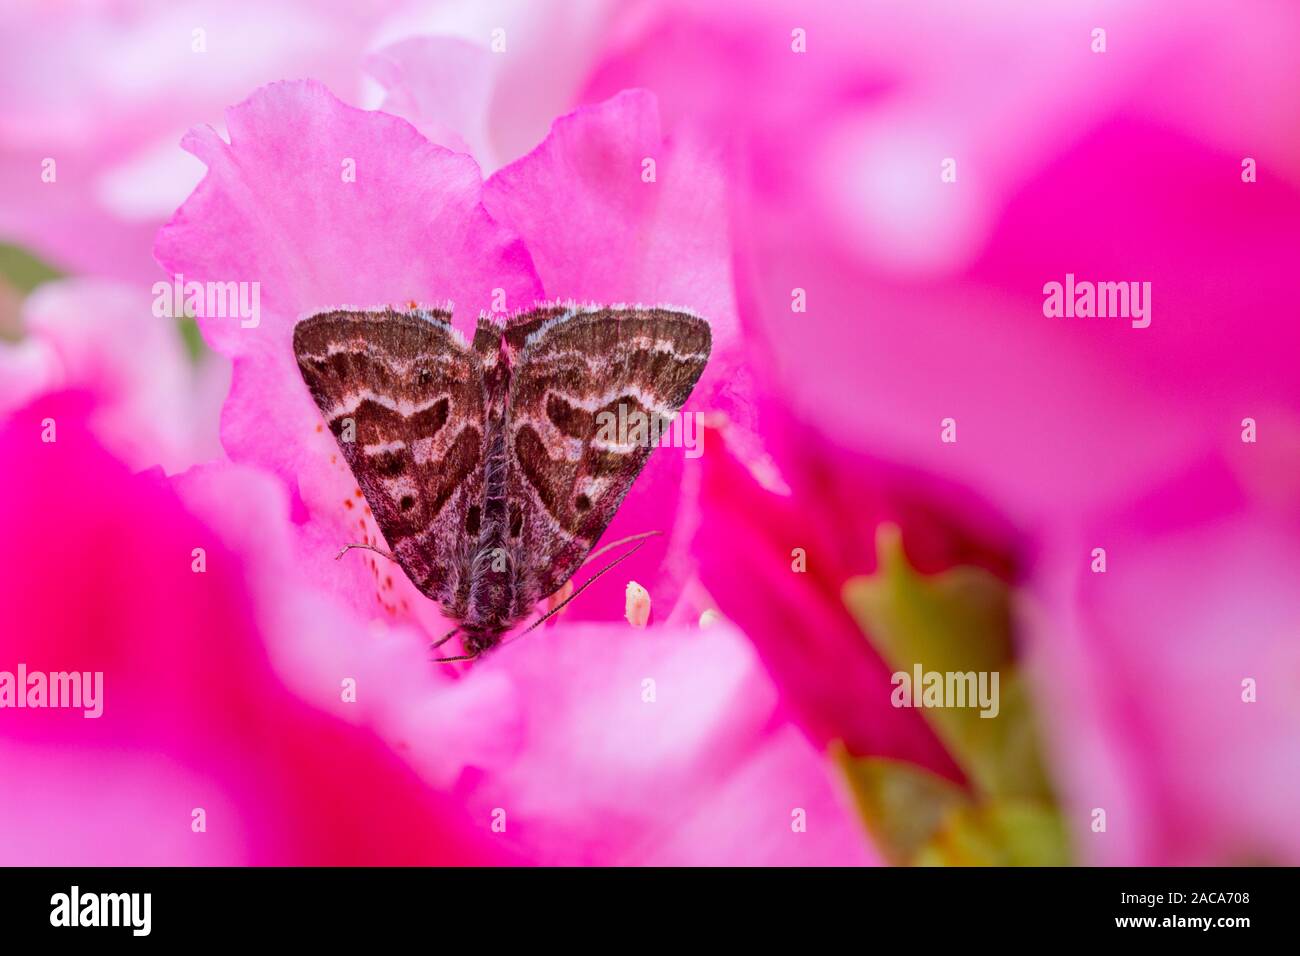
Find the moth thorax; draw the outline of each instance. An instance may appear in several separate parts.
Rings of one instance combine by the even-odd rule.
[[[490,631],[500,632],[509,628],[516,619],[514,607],[517,577],[515,573],[515,559],[501,538],[495,537],[481,547],[474,561],[467,611],[464,621],[467,630]]]

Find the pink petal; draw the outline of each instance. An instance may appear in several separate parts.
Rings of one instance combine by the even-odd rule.
[[[292,0],[269,4],[251,0],[229,0],[220,4],[186,3],[158,4],[148,0],[124,0],[108,4],[5,4],[0,15],[0,191],[0,232],[70,272],[144,279],[156,278],[157,268],[150,254],[151,236],[201,177],[199,163],[173,148],[177,136],[197,120],[218,121],[223,107],[262,83],[290,76],[314,76],[353,97],[361,87],[356,65],[383,13],[396,4],[386,0],[363,5]],[[56,160],[57,183],[41,182],[42,161]],[[195,29],[204,30],[205,52],[193,50]]]
[[[543,863],[706,863],[729,859],[743,847],[746,862],[869,862],[852,812],[812,747],[792,730],[771,684],[744,638],[721,621],[705,633],[691,626],[632,630],[622,621],[606,625],[564,623],[519,639],[461,673],[431,664],[425,640],[397,622],[365,619],[349,610],[348,597],[332,588],[328,571],[299,556],[302,541],[289,522],[289,503],[276,481],[251,469],[219,464],[191,471],[175,481],[183,502],[206,521],[225,548],[247,556],[247,575],[270,667],[285,686],[313,708],[370,731],[389,745],[432,788],[455,791],[473,824],[518,858]],[[804,807],[812,821],[805,835],[789,830],[792,808]],[[355,681],[356,702],[341,701],[340,681]],[[506,812],[506,832],[492,832],[493,813]],[[645,700],[647,678],[654,681],[654,701]]]
[[[1294,810],[1300,795],[1300,711],[1295,690],[1300,663],[1292,637],[1300,617],[1295,581],[1300,571],[1300,513],[1293,469],[1289,490],[1273,486],[1281,494],[1261,495],[1265,446],[1247,446],[1232,470],[1217,456],[1190,468],[1120,511],[1092,517],[1079,536],[1063,540],[1046,555],[1036,586],[1047,613],[1034,622],[1040,691],[1056,703],[1047,712],[1076,844],[1087,860],[1108,865],[1225,865],[1255,863],[1295,864],[1300,858],[1300,831]],[[1107,572],[1091,571],[1093,547],[1107,549]],[[1094,833],[1090,825],[1096,808],[1106,810],[1107,832]],[[1243,701],[1243,679],[1255,681],[1257,701]]]
[[[737,272],[747,328],[763,342],[790,404],[855,448],[882,450],[985,490],[1018,519],[1070,518],[1177,468],[1251,408],[1280,407],[1296,418],[1289,357],[1300,347],[1286,278],[1296,258],[1300,138],[1287,54],[1300,36],[1300,17],[1283,4],[1244,20],[1218,4],[1197,2],[1171,29],[1154,28],[1186,2],[1116,5],[1102,25],[1072,5],[1009,6],[975,18],[955,17],[942,5],[803,4],[796,23],[808,31],[808,55],[790,52],[790,11],[748,2],[743,17],[730,10],[675,3],[639,18],[593,72],[582,99],[596,101],[633,85],[654,89],[669,133],[699,130],[733,146],[737,173],[731,180]],[[1047,319],[1041,314],[1043,284],[1068,272],[1095,279],[1152,281],[1155,316],[1150,330],[1123,328],[1119,322]],[[1090,30],[1107,27],[1112,49],[1102,57],[1089,51]],[[958,445],[938,442],[939,422],[950,415],[960,423]],[[958,182],[941,183],[938,166],[946,156],[958,160]],[[1259,182],[1240,180],[1243,157],[1259,161]],[[791,314],[793,288],[807,291],[807,314]],[[1166,173],[1149,181],[1133,175],[1134,166]],[[1224,315],[1250,315],[1250,335]],[[1196,209],[1196,229],[1182,225],[1188,209]]]
[[[601,55],[610,34],[628,16],[615,0],[531,0],[527,3],[464,3],[424,9],[418,5],[387,21],[379,39],[398,40],[367,59],[366,67],[388,90],[382,107],[405,117],[437,142],[457,134],[487,172],[531,150],[545,136],[551,120],[571,108],[593,61]]]
[[[713,327],[715,351],[728,349],[737,335],[736,307],[731,287],[730,254],[721,167],[716,156],[694,144],[662,139],[655,97],[644,91],[626,91],[597,106],[581,108],[557,120],[546,140],[531,153],[494,174],[486,186],[484,201],[494,217],[520,234],[527,243],[548,296],[603,303],[636,302],[688,308],[707,318]],[[643,182],[644,160],[653,159],[655,182]]]
[[[487,48],[451,37],[414,37],[391,45],[367,57],[365,67],[388,91],[381,105],[384,111],[407,119],[431,142],[472,156],[482,165],[490,153],[486,125],[492,90],[494,56]]]
[[[463,728],[470,736],[447,732],[428,748],[464,760],[458,791],[477,818],[487,820],[495,807],[506,811],[508,844],[520,853],[551,864],[716,863],[747,843],[746,861],[780,864],[808,861],[859,863],[866,860],[849,802],[838,793],[811,749],[790,730],[773,687],[743,637],[724,623],[704,632],[687,628],[633,629],[620,625],[566,624],[550,632],[537,632],[506,648],[471,674],[465,685],[492,685],[491,703],[474,716],[493,728],[477,727],[463,710],[459,720],[431,719],[431,726]],[[821,831],[806,842],[788,839],[792,806],[810,807]]]
[[[132,475],[98,446],[87,430],[86,399],[48,394],[0,426],[0,449],[16,484],[0,502],[0,520],[21,545],[0,555],[0,588],[8,625],[0,632],[0,657],[7,671],[23,662],[30,671],[103,671],[103,712],[97,719],[71,709],[5,709],[0,757],[15,774],[0,792],[0,860],[7,864],[105,865],[468,862],[483,853],[461,829],[450,805],[426,788],[370,733],[353,728],[289,695],[268,668],[256,600],[247,587],[245,561],[191,514],[158,474]],[[41,442],[42,420],[57,421],[57,442]],[[206,833],[191,830],[193,808],[206,810]],[[193,548],[205,548],[206,571],[192,572]]]
[[[137,469],[158,465],[172,473],[221,454],[217,434],[220,405],[229,380],[229,365],[218,357],[206,355],[196,364],[188,355],[174,319],[153,316],[149,297],[142,296],[139,286],[115,280],[69,279],[42,284],[23,303],[22,321],[28,336],[16,346],[0,345],[0,351],[26,373],[18,381],[27,380],[26,393],[0,400],[0,411],[21,405],[33,394],[71,387],[93,394],[97,401],[92,423],[98,437],[122,459]],[[28,379],[35,367],[45,367],[39,378]]]
[[[850,809],[807,742],[791,734],[774,689],[742,636],[721,622],[705,633],[686,626],[633,631],[625,625],[564,624],[527,635],[460,673],[430,664],[426,647],[410,629],[379,620],[364,625],[324,583],[328,578],[298,561],[284,496],[266,476],[216,465],[189,473],[178,481],[183,499],[217,529],[225,546],[249,555],[249,575],[272,669],[289,688],[312,707],[367,729],[386,742],[433,788],[454,791],[473,824],[518,858],[543,863],[717,862],[744,845],[747,861],[857,863],[867,859]],[[807,808],[816,824],[798,840],[786,840],[792,806]],[[340,679],[355,680],[356,702],[340,701]],[[227,504],[232,498],[249,503],[235,520]],[[505,812],[505,832],[491,831],[496,811]],[[646,699],[646,679],[654,680],[653,702]]]

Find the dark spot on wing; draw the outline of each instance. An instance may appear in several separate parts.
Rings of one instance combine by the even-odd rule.
[[[393,477],[400,476],[406,469],[406,452],[402,452],[388,452],[374,459],[375,467],[378,472],[384,476]]]
[[[552,394],[547,396],[546,405],[546,410],[548,418],[565,436],[575,438],[584,438],[587,433],[587,428],[591,415],[583,409],[576,408],[559,397]]]

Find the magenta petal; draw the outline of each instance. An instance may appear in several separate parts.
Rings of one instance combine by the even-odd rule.
[[[706,458],[703,518],[697,544],[703,582],[724,614],[735,621],[751,639],[809,737],[820,747],[841,739],[853,754],[886,756],[913,761],[960,780],[960,773],[918,714],[889,707],[890,672],[878,658],[841,601],[840,590],[845,580],[822,572],[816,565],[830,552],[811,540],[808,515],[813,505],[802,499],[780,497],[762,488],[718,440]],[[792,574],[791,555],[796,546],[808,550],[812,574]],[[871,543],[863,541],[864,556]]]
[[[456,809],[425,785],[375,736],[289,694],[268,663],[266,614],[243,553],[230,549],[157,472],[133,475],[96,443],[86,424],[90,401],[62,394],[42,397],[0,425],[0,456],[13,469],[11,493],[0,499],[0,521],[20,545],[0,553],[0,601],[6,612],[0,635],[0,670],[102,672],[101,716],[85,718],[81,709],[5,709],[0,726],[0,764],[6,771],[0,794],[0,865],[333,864],[472,862],[486,845],[456,825]],[[247,539],[253,541],[264,506],[245,482],[212,488],[219,498],[240,500],[229,521],[248,520]],[[207,829],[199,834],[190,828],[194,808],[205,810]],[[317,614],[298,619],[307,631],[330,623]],[[55,443],[39,440],[48,420],[58,424]],[[195,548],[203,548],[203,571],[195,571]]]

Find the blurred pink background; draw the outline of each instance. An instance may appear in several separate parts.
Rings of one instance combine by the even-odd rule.
[[[103,671],[104,713],[0,707],[0,864],[312,864],[355,863],[863,865],[881,863],[1300,864],[1300,317],[1292,281],[1300,255],[1300,9],[1290,2],[911,3],[757,2],[181,2],[10,2],[0,16],[0,437],[8,491],[0,500],[0,670]],[[468,667],[439,668],[426,649],[446,623],[398,570],[337,548],[376,530],[294,367],[288,336],[301,313],[330,306],[454,301],[457,325],[470,326],[500,288],[513,309],[550,299],[682,305],[712,322],[715,354],[686,409],[709,423],[701,457],[659,449],[605,536],[665,532],[546,627]],[[998,663],[1026,695],[997,725],[1032,737],[1032,761],[889,700],[898,641]],[[1078,280],[1150,283],[1150,323],[1044,315],[1044,284]],[[154,283],[259,282],[260,320],[156,315]],[[903,810],[874,803],[876,773],[925,785]],[[644,585],[654,608],[648,628],[623,619],[628,580]],[[935,808],[919,847],[897,836]],[[887,557],[896,528],[907,573]]]

